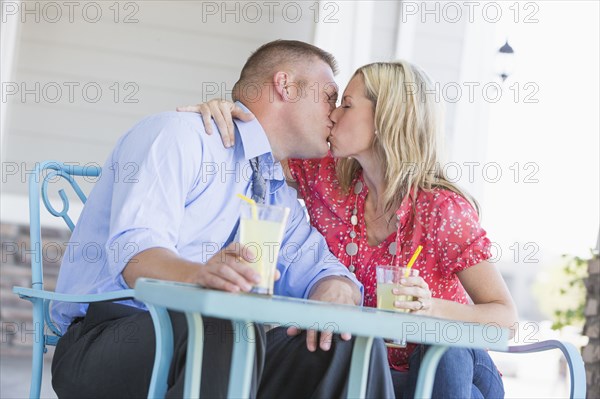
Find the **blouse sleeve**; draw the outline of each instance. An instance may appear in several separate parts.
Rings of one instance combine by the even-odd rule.
[[[433,219],[433,223],[438,255],[438,264],[443,274],[447,276],[457,273],[469,267],[491,258],[491,243],[487,236],[485,231],[480,225],[476,211],[466,199],[457,194],[448,197],[441,204]]]

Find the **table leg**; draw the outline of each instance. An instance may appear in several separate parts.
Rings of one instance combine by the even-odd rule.
[[[434,345],[427,350],[423,359],[419,370],[415,394],[415,398],[431,398],[431,397],[435,375],[439,361],[443,355],[449,348],[448,346]]]
[[[233,398],[248,398],[250,394],[251,382],[255,358],[256,342],[255,327],[254,323],[247,321],[232,321],[235,333],[230,376],[228,391],[228,397]]]
[[[184,385],[184,398],[189,398],[194,399],[199,398],[200,392],[203,354],[204,336],[204,328],[201,314],[195,313],[191,313],[185,312],[188,326],[188,336]]]
[[[364,398],[366,394],[367,380],[373,341],[373,337],[356,337],[355,340],[352,355],[350,370],[348,392],[348,398]]]
[[[151,381],[148,394],[148,398],[164,398],[167,390],[167,381],[168,373],[172,358],[173,352],[173,334],[172,325],[166,308],[147,304],[153,323],[156,336],[156,345],[155,356]]]

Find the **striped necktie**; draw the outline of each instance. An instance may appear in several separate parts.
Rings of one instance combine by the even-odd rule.
[[[258,156],[254,158],[250,159],[250,164],[253,172],[252,181],[252,199],[260,204],[264,204],[266,195],[266,182],[264,178],[260,172],[259,165],[259,161]]]

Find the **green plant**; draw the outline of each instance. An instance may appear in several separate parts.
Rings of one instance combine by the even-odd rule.
[[[538,299],[541,311],[550,317],[553,323],[551,329],[559,330],[568,325],[578,327],[582,327],[585,321],[584,310],[586,298],[586,288],[583,280],[587,277],[587,271],[588,259],[576,256],[562,255],[563,262],[555,266],[546,272],[540,274],[538,280],[534,286],[534,292]]]

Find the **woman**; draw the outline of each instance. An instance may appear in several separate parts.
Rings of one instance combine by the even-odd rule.
[[[396,301],[395,306],[419,314],[478,323],[495,323],[508,328],[517,321],[515,305],[501,276],[494,265],[488,262],[491,243],[478,221],[477,206],[469,196],[448,180],[440,169],[438,135],[442,125],[440,107],[431,96],[433,85],[423,71],[407,62],[369,64],[358,69],[345,90],[340,106],[331,112],[330,156],[315,160],[288,160],[288,170],[306,204],[312,224],[325,236],[330,250],[364,284],[364,306],[376,306],[375,266],[389,264],[404,265],[419,245],[424,247],[413,268],[420,270],[420,276],[408,278],[393,294],[414,296],[415,301]],[[504,393],[501,377],[486,351],[451,348],[442,358],[435,380],[433,397],[502,397]],[[398,397],[413,397],[419,365],[426,347],[409,345],[405,348],[389,350],[389,361]],[[184,109],[202,113],[206,124],[213,113],[221,126],[231,122],[232,103],[214,102]],[[224,141],[234,137],[223,128]]]

